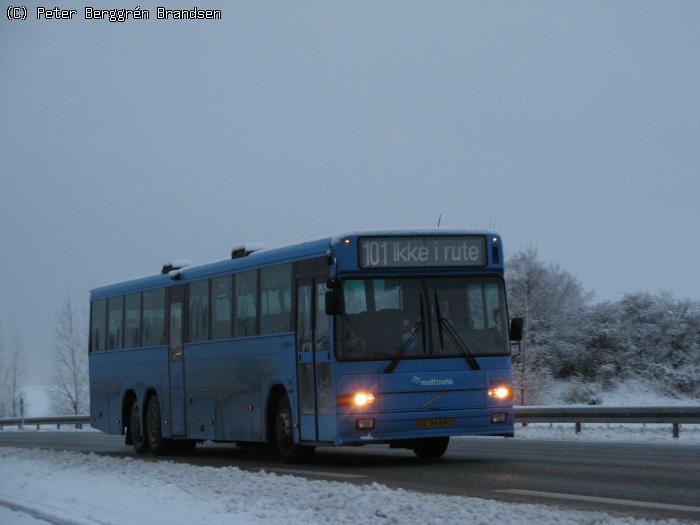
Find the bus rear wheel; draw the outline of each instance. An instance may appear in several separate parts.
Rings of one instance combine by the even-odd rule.
[[[272,435],[276,451],[283,459],[286,463],[301,463],[309,461],[313,456],[315,451],[314,447],[305,446],[299,445],[294,443],[293,430],[293,419],[289,400],[286,396],[282,396],[278,401],[276,410]]]
[[[148,443],[142,430],[142,422],[140,406],[135,401],[132,406],[130,417],[129,428],[130,440],[134,447],[135,451],[139,454],[145,454],[148,450]]]
[[[436,459],[442,457],[448,448],[449,442],[449,437],[440,437],[436,438],[425,438],[418,441],[413,447],[413,451],[419,458],[426,459]]]
[[[148,402],[146,416],[146,439],[149,447],[154,455],[164,455],[170,452],[171,441],[163,437],[162,432],[162,421],[160,407],[158,397],[153,395]]]

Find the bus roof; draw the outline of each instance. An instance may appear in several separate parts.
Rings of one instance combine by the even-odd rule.
[[[183,268],[179,271],[181,281],[186,281],[214,277],[234,272],[322,256],[332,253],[333,247],[347,238],[354,239],[365,236],[430,236],[475,235],[498,236],[497,233],[481,230],[433,229],[386,229],[382,230],[372,230],[352,231],[326,238],[256,251],[247,256],[234,259],[229,259]],[[165,287],[173,284],[173,280],[168,274],[157,274],[98,287],[90,291],[90,300],[95,300],[138,291]]]

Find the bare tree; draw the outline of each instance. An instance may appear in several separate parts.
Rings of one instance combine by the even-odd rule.
[[[66,297],[57,317],[54,333],[54,344],[51,356],[51,367],[47,381],[52,412],[57,415],[69,414],[76,415],[87,412],[89,395],[88,390],[87,335],[88,336],[85,318],[77,313],[69,297]]]
[[[21,398],[22,396],[21,389],[24,385],[27,370],[26,359],[23,353],[21,341],[19,336],[15,336],[9,358],[9,360],[5,374],[7,389],[7,402],[11,417],[20,417],[21,413]]]

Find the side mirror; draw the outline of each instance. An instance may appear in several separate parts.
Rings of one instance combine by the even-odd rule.
[[[524,321],[523,318],[513,318],[511,320],[509,336],[511,341],[515,342],[519,342],[522,340],[523,334]]]
[[[327,290],[325,294],[325,313],[330,316],[339,315],[343,313],[343,297],[342,290],[338,288]]]

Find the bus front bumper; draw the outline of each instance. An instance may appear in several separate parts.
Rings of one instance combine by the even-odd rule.
[[[337,434],[336,445],[356,445],[390,443],[405,440],[413,440],[423,438],[451,436],[503,436],[510,437],[514,436],[513,411],[512,407],[487,407],[489,408],[453,410],[377,413],[356,413],[337,415]],[[374,428],[357,428],[370,425]]]

